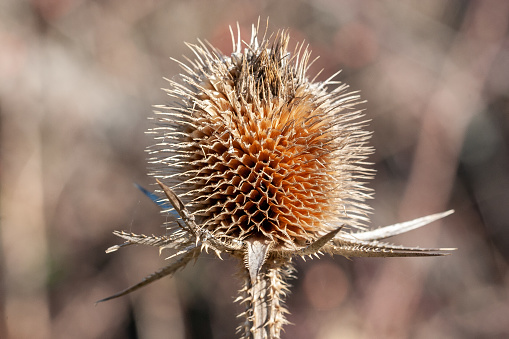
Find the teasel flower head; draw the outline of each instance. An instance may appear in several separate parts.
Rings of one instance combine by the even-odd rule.
[[[178,81],[170,81],[171,87],[168,93],[181,101],[179,106],[165,107],[157,115],[159,127],[154,130],[158,143],[150,150],[155,166],[153,175],[177,192],[202,229],[222,242],[258,239],[270,243],[272,249],[295,250],[343,224],[355,227],[364,219],[366,207],[362,202],[370,195],[361,181],[370,175],[362,162],[372,150],[366,143],[370,134],[362,129],[364,122],[357,122],[362,115],[356,108],[360,96],[345,91],[345,84],[330,92],[326,91],[328,82],[313,83],[306,77],[309,55],[307,49],[290,54],[287,49],[289,38],[287,32],[279,32],[273,39],[258,41],[255,29],[251,41],[246,47],[239,41],[229,57],[204,45],[190,46],[198,58],[189,65],[181,64],[185,72]]]
[[[152,173],[170,205],[163,211],[174,218],[167,224],[167,234],[163,236],[148,236],[116,231],[127,242],[110,248],[110,252],[129,244],[145,244],[173,250],[172,257],[180,258],[136,285],[104,300],[124,295],[183,267],[204,250],[212,250],[218,255],[229,254],[242,260],[244,264],[241,274],[245,282],[238,299],[246,308],[239,330],[243,338],[277,338],[285,322],[283,301],[288,289],[286,281],[293,271],[292,258],[330,253],[346,256],[418,256],[441,255],[443,249],[426,249],[396,246],[379,242],[380,240],[424,225],[451,213],[447,212],[367,232],[362,226],[368,221],[368,208],[364,203],[372,194],[364,184],[374,174],[365,161],[373,149],[367,144],[370,137],[362,111],[358,107],[360,100],[359,94],[347,91],[348,86],[329,79],[320,83],[309,79],[310,51],[300,43],[291,54],[288,49],[289,37],[288,31],[281,31],[268,37],[253,26],[250,42],[241,41],[240,32],[232,34],[233,52],[227,56],[211,45],[200,42],[189,46],[195,57],[179,63],[184,73],[169,82],[167,93],[173,98],[171,106],[157,106],[156,125],[151,131],[156,142],[149,150]]]

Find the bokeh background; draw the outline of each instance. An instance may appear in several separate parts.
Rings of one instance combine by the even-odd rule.
[[[1,176],[0,255],[0,338],[235,338],[236,314],[241,308],[233,303],[239,284],[235,278],[238,262],[227,258],[222,262],[211,256],[201,258],[194,266],[121,299],[95,305],[95,301],[129,286],[166,263],[155,248],[131,247],[109,255],[104,252],[107,247],[122,242],[110,233],[116,229],[148,234],[162,234],[164,219],[155,205],[133,186],[134,182],[154,190],[153,180],[146,176],[146,148],[152,141],[144,133],[150,125],[151,105],[170,102],[161,88],[180,71],[170,57],[192,56],[183,41],[207,40],[227,54],[232,50],[228,26],[239,24],[246,40],[249,36],[251,23],[269,18],[269,32],[288,27],[294,44],[305,39],[318,59],[310,70],[311,77],[323,68],[319,81],[342,69],[339,79],[362,91],[376,153],[371,159],[378,174],[370,185],[375,190],[373,228],[454,208],[456,213],[442,221],[393,240],[406,245],[458,247],[452,255],[438,258],[348,259],[339,257],[297,262],[298,271],[287,304],[291,313],[283,338],[509,338],[509,151],[509,2],[502,0],[408,1],[298,0],[270,1],[2,0],[0,4],[0,172]]]

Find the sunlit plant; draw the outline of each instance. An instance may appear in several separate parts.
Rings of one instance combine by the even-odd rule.
[[[171,106],[157,106],[156,126],[149,131],[154,135],[155,144],[149,148],[151,173],[161,188],[158,199],[170,221],[166,223],[166,235],[148,236],[122,232],[114,232],[126,242],[107,250],[111,253],[124,245],[145,244],[173,251],[169,258],[175,260],[137,284],[102,301],[120,297],[182,268],[205,251],[234,256],[244,263],[240,273],[244,283],[237,299],[245,308],[238,331],[242,338],[279,338],[281,330],[286,323],[284,301],[288,288],[287,279],[293,273],[293,257],[319,256],[326,253],[352,257],[391,257],[444,255],[446,249],[431,249],[390,245],[380,240],[420,227],[448,215],[450,211],[372,230],[365,230],[364,226],[369,220],[365,200],[371,197],[371,190],[364,185],[374,175],[365,159],[373,150],[368,144],[371,133],[367,131],[363,113],[357,107],[361,100],[357,93],[347,91],[348,86],[332,80],[336,75],[321,83],[309,78],[310,52],[303,43],[298,44],[292,54],[288,52],[289,35],[287,31],[261,36],[258,27],[253,26],[250,42],[244,42],[232,32],[233,52],[227,56],[209,44],[200,42],[189,46],[195,57],[179,63],[183,71],[177,79],[169,81],[167,92],[172,98]]]

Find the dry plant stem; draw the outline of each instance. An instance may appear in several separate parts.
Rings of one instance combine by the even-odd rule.
[[[288,291],[286,280],[293,270],[291,265],[287,264],[282,267],[276,267],[264,265],[254,279],[248,275],[248,271],[244,269],[244,288],[240,291],[243,298],[242,303],[245,303],[246,311],[240,315],[246,319],[238,330],[242,332],[244,339],[272,339],[279,338],[281,329],[287,322],[285,318],[287,311],[283,305],[285,297]]]

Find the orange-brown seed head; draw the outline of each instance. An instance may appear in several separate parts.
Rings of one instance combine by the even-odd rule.
[[[364,220],[366,207],[363,202],[370,194],[361,181],[370,177],[370,171],[364,168],[364,159],[372,150],[366,143],[371,135],[362,129],[364,122],[358,120],[363,114],[353,109],[360,97],[343,91],[348,87],[343,85],[332,91],[327,91],[327,82],[312,83],[306,76],[310,52],[299,45],[292,57],[287,51],[289,36],[284,32],[258,43],[255,28],[250,44],[234,44],[234,52],[229,56],[203,44],[190,46],[197,59],[181,65],[186,73],[178,80],[172,81],[168,93],[176,99],[174,105],[156,113],[159,126],[153,129],[158,143],[148,150],[154,157],[150,160],[156,165],[153,174],[175,190],[186,202],[200,226],[209,230],[216,238],[243,240],[257,238],[269,240],[274,248],[298,248],[342,224],[357,227]]]

